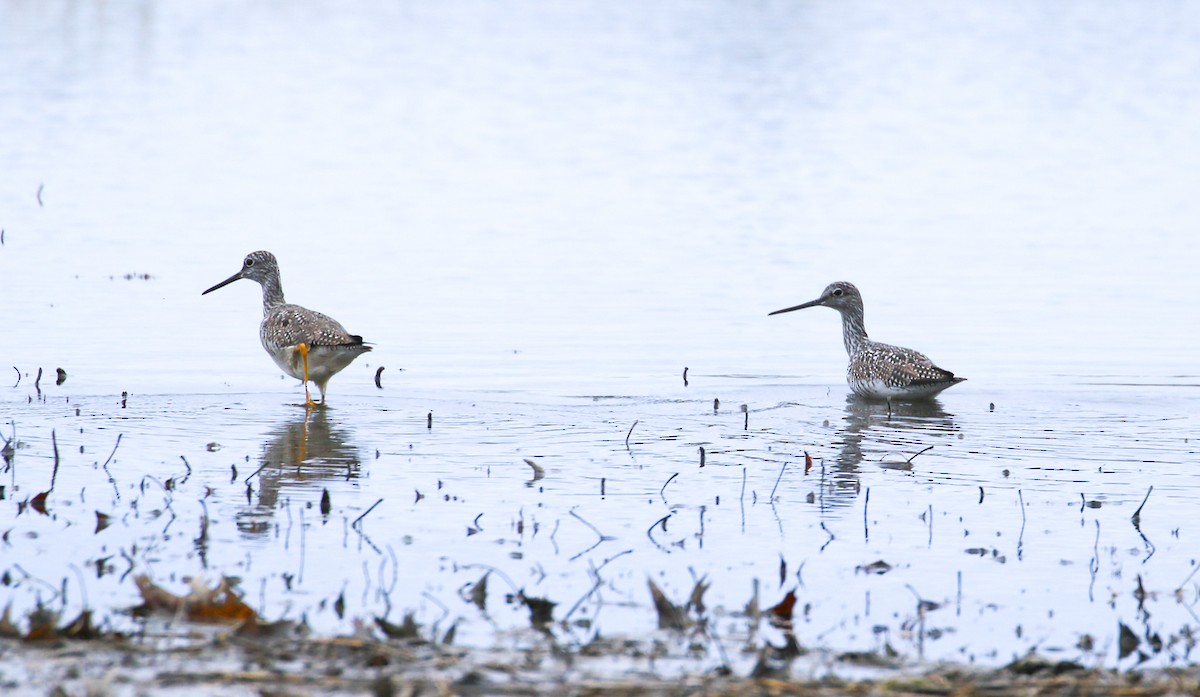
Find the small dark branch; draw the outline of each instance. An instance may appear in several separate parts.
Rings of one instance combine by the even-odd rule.
[[[40,380],[43,374],[43,369],[39,366],[35,382],[35,389],[39,395],[41,394],[40,385]]]
[[[108,457],[104,463],[103,467],[106,468],[111,461],[114,456],[117,449],[118,448],[123,434],[118,434],[116,442],[113,449]]]
[[[905,461],[909,464],[918,456],[934,448],[934,446],[930,445],[915,454],[909,458]]]
[[[384,370],[384,366],[380,366],[377,370],[374,377],[375,384],[377,388],[382,389],[381,379],[381,375]]]
[[[269,466],[270,462],[264,462],[264,464],[262,465],[250,475],[249,475],[244,479],[244,483],[249,486],[251,480],[257,476],[265,469]]]
[[[663,500],[667,504],[664,493],[666,487],[670,484],[673,479],[677,477],[679,472],[672,474],[664,484],[660,490],[660,496]]]
[[[870,489],[869,485],[866,489],[864,499],[864,511],[863,515],[864,531],[864,540],[869,540],[869,531],[868,514],[870,493]]]
[[[189,464],[185,457],[181,455],[180,457],[184,464],[187,471],[185,475],[179,482],[180,486],[181,485],[186,482],[192,473],[192,469]]]
[[[689,386],[688,379],[688,369],[686,366],[683,371],[683,382],[685,387]]]
[[[49,490],[53,491],[60,463],[60,459],[55,430],[52,428],[52,445],[54,457],[54,463],[52,473],[52,478]]]
[[[1148,490],[1142,502],[1131,517],[1131,521],[1135,527],[1140,526],[1140,516],[1143,509],[1148,500],[1149,497],[1153,490],[1153,485],[1151,485]]]
[[[631,435],[634,429],[638,424],[640,420],[635,420],[631,426],[625,438],[625,446],[628,451],[630,448],[629,443]]]
[[[42,195],[44,188],[44,183],[39,183],[36,194],[36,199],[39,207],[44,207]]]
[[[647,529],[647,535],[648,537],[654,545],[665,552],[670,553],[670,550],[655,540],[652,534],[653,529],[661,524],[665,530],[667,521],[674,513],[670,513],[656,521]]]
[[[433,425],[433,414],[431,410],[427,416],[427,429],[431,430]]]
[[[775,483],[771,492],[770,498],[771,502],[775,500],[775,494],[783,475],[788,463],[786,461],[783,462]]]
[[[17,374],[17,382],[13,386],[14,388],[18,386],[20,381],[21,381],[22,377],[20,370],[15,366],[12,367]]]
[[[704,468],[706,460],[706,453],[704,447],[700,445],[699,450],[700,458],[700,462],[699,466]]]
[[[379,505],[382,503],[384,499],[380,498],[360,516],[354,520],[351,526],[352,528],[359,529],[361,521]]]
[[[1023,536],[1026,525],[1026,514],[1023,499],[1023,493],[1021,489],[1018,489],[1018,495],[1021,512],[1022,523],[1017,544],[1018,560],[1022,559],[1023,553]]]

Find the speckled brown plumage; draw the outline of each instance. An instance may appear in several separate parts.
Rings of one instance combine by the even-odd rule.
[[[341,324],[329,316],[285,301],[281,285],[278,263],[270,252],[257,251],[247,255],[240,271],[224,281],[206,290],[205,294],[243,278],[257,281],[262,286],[264,317],[260,329],[260,337],[263,347],[285,373],[299,380],[305,380],[303,355],[300,346],[305,345],[308,351],[308,379],[317,385],[321,393],[321,404],[325,401],[326,386],[330,378],[362,354],[373,349],[358,335],[349,334]]]
[[[843,321],[843,339],[849,358],[847,381],[854,392],[863,397],[884,399],[901,398],[915,399],[932,397],[945,389],[965,380],[935,365],[928,357],[914,350],[871,341],[866,334],[863,318],[864,314],[862,296],[853,284],[846,282],[835,282],[826,287],[818,299],[799,305],[775,311],[771,315],[817,306],[831,307],[841,314]]]

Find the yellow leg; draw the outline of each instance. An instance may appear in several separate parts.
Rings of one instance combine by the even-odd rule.
[[[311,399],[310,393],[308,388],[309,376],[309,365],[308,360],[309,348],[307,344],[303,342],[297,345],[297,350],[301,353],[304,371],[304,385],[306,398],[305,405],[309,409],[317,407],[319,405]]]

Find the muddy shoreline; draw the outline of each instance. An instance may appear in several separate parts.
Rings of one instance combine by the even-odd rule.
[[[371,638],[251,638],[221,634],[171,647],[160,641],[113,639],[27,643],[9,639],[0,643],[0,689],[11,695],[141,695],[210,694],[233,695],[614,695],[838,695],[1065,694],[1126,695],[1200,694],[1200,667],[1120,671],[1087,668],[1075,662],[1028,656],[997,670],[953,665],[890,667],[869,678],[852,678],[862,657],[831,657],[820,674],[755,677],[728,674],[720,669],[673,674],[655,669],[653,660],[645,660],[641,669],[611,671],[611,659],[634,652],[653,652],[655,647],[627,641],[576,650],[564,650],[547,641],[535,647],[512,651],[460,649],[418,641],[382,641]]]

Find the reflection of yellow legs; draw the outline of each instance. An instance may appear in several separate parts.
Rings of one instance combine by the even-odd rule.
[[[320,406],[311,399],[310,393],[308,388],[309,376],[309,364],[308,360],[309,350],[307,343],[302,342],[297,345],[297,349],[300,353],[302,357],[304,372],[304,384],[306,399],[305,404],[306,408],[311,409]]]

